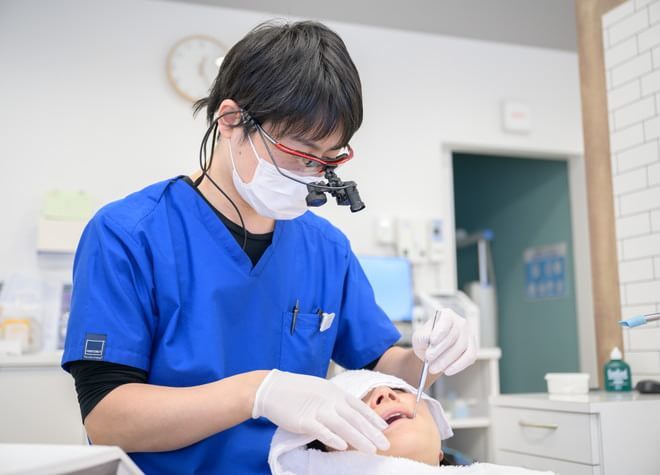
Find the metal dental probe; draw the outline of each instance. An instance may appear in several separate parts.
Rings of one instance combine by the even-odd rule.
[[[418,389],[416,399],[414,410],[411,418],[415,418],[418,404],[421,398],[426,381],[428,372],[429,361],[425,358],[422,370]],[[433,330],[438,316],[438,311],[436,310],[433,321],[431,331]]]

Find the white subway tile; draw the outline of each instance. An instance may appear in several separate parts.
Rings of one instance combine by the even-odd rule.
[[[653,232],[660,231],[660,210],[653,210],[651,214],[651,228]]]
[[[623,245],[621,240],[617,240],[617,261],[621,262],[624,258],[623,253]]]
[[[650,218],[649,213],[642,213],[626,217],[616,218],[616,238],[620,240],[634,236],[638,236],[650,233]]]
[[[660,281],[647,282],[631,283],[626,285],[626,304],[630,305],[648,303],[655,303],[660,301]]]
[[[660,157],[658,147],[658,142],[654,140],[639,146],[632,147],[617,154],[618,171],[621,172],[659,161]]]
[[[615,196],[614,199],[614,203],[615,217],[620,217],[621,215],[620,202],[619,197]]]
[[[656,116],[656,117],[649,119],[644,122],[644,135],[646,140],[652,139],[660,136],[660,116]],[[658,106],[656,103],[656,107]]]
[[[648,10],[644,9],[616,23],[609,28],[609,37],[610,45],[614,46],[621,41],[630,37],[642,31],[648,27],[649,23],[649,15]]]
[[[655,305],[651,304],[644,304],[646,305],[626,306],[622,307],[621,319],[628,319],[640,315],[647,314],[655,312]],[[648,323],[645,327],[650,328]]]
[[[655,277],[656,279],[660,279],[660,257],[655,257],[654,260],[654,267]],[[658,305],[657,311],[660,311],[660,302]]]
[[[646,75],[641,78],[642,92],[643,96],[656,92],[660,89],[660,70],[656,70]],[[657,26],[660,28],[660,25]]]
[[[631,81],[617,88],[610,90],[607,95],[608,105],[608,109],[612,110],[633,102],[637,100],[641,97],[641,89],[639,81]]]
[[[614,120],[615,130],[619,130],[633,124],[641,122],[655,115],[655,102],[653,97],[648,97],[650,98],[643,99],[623,107],[613,112]]]
[[[637,38],[633,36],[615,46],[605,50],[605,68],[608,70],[617,65],[634,57],[637,53]]]
[[[645,281],[654,279],[654,275],[653,258],[646,258],[638,260],[621,262],[619,265],[619,279],[621,283],[627,283]]]
[[[639,51],[641,52],[660,44],[660,26],[656,25],[643,31],[638,35],[638,39]]]
[[[603,50],[605,51],[610,48],[609,37],[609,33],[607,29],[606,28],[602,28],[602,32],[603,36],[602,35],[603,43]]]
[[[629,351],[624,355],[624,359],[630,366],[632,371],[636,373],[660,373],[660,352],[652,351],[643,352]]]
[[[611,133],[616,130],[614,124],[614,119],[613,112],[609,112],[608,115],[608,126],[610,133]]]
[[[620,305],[623,306],[627,305],[626,296],[626,289],[624,285],[622,284],[619,285],[620,289]]]
[[[629,81],[640,77],[648,73],[652,70],[652,65],[651,54],[647,52],[632,59],[620,64],[609,71],[611,74],[611,87],[617,87]]]
[[[610,145],[612,153],[620,152],[622,150],[627,149],[640,144],[644,141],[644,130],[645,124],[636,124],[636,125],[617,131],[611,134],[610,139]],[[646,122],[654,120],[653,118]],[[658,127],[660,129],[660,121]]]
[[[646,257],[656,256],[660,255],[660,234],[651,234],[646,236],[629,238],[623,241],[623,251],[625,259],[629,260]],[[630,304],[643,303],[649,303],[647,302],[630,302]]]
[[[660,48],[657,47],[652,50],[652,61],[654,69],[656,68],[660,68]]]
[[[660,200],[660,187],[656,187],[630,193],[619,197],[621,215],[625,216],[651,210],[656,209]]]
[[[628,1],[612,9],[606,13],[602,17],[602,23],[603,27],[607,27],[631,15],[634,11],[634,5],[632,1]]]
[[[655,165],[650,165],[647,170],[648,170],[648,181],[650,186],[656,185],[660,184],[660,164],[653,164]],[[660,204],[657,205],[660,207]]]
[[[637,350],[658,350],[660,353],[660,328],[648,328],[644,326],[643,327],[635,328],[628,330],[629,334],[629,338],[630,350],[634,351]]]
[[[660,2],[655,2],[648,7],[650,21],[652,24],[657,22],[660,21]]]
[[[647,5],[652,0],[635,0],[635,10],[638,10]]]
[[[640,168],[635,170],[613,176],[613,187],[615,195],[619,195],[645,188],[646,186],[646,169]]]

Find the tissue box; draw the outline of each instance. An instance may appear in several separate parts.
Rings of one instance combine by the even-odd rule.
[[[585,373],[546,373],[545,378],[547,385],[549,394],[587,394],[589,390],[589,374]]]

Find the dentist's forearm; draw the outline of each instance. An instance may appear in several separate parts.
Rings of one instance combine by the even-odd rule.
[[[117,445],[127,452],[148,452],[167,451],[185,447],[250,419],[256,392],[268,371],[251,371],[199,386],[178,388],[132,383],[117,387],[101,400],[85,419],[85,426],[89,437],[94,444]]]
[[[380,372],[397,376],[404,380],[416,388],[419,384],[423,363],[415,354],[411,348],[405,348],[394,346],[386,351],[382,356],[374,369]],[[441,375],[428,373],[425,388],[430,387]]]

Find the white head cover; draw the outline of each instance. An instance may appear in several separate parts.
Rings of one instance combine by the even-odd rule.
[[[372,390],[378,387],[385,386],[395,389],[402,389],[409,393],[413,394],[417,394],[417,389],[398,377],[368,370],[353,370],[342,372],[329,380],[360,400]],[[425,393],[423,393],[421,398],[425,400],[437,426],[441,439],[446,439],[454,435],[446,416],[440,403]]]
[[[402,389],[412,394],[416,394],[417,390],[405,381],[397,377],[369,370],[353,370],[343,372],[329,380],[360,400],[374,388],[384,386],[396,389]],[[269,465],[273,474],[282,474],[293,473],[286,469],[286,464],[281,461],[291,451],[304,451],[307,444],[313,441],[314,437],[302,434],[297,434],[278,428],[273,436],[269,456]],[[441,439],[447,439],[454,434],[439,402],[424,393],[422,397],[426,402],[432,416],[437,426]],[[287,458],[291,460],[292,456]]]

